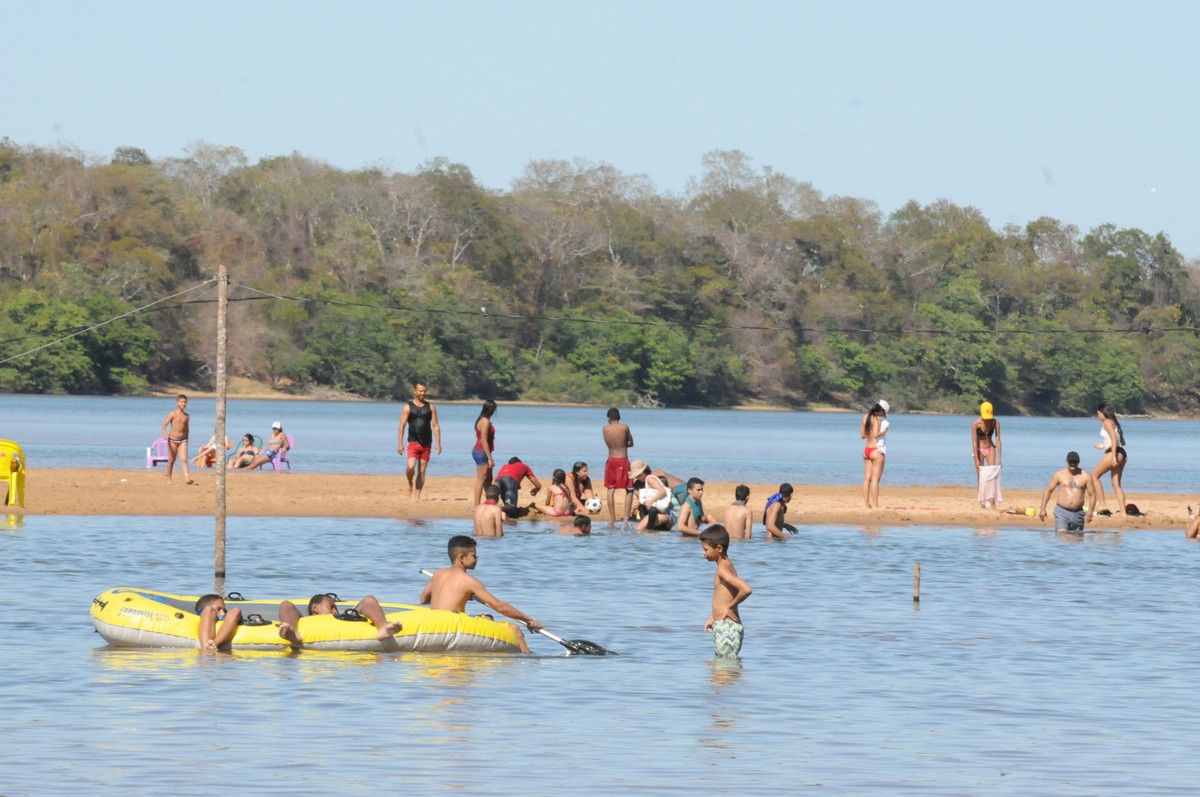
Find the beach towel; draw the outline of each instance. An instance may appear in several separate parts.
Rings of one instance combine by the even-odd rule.
[[[981,465],[979,469],[978,500],[981,505],[996,504],[1002,503],[1002,496],[1000,482],[1001,465]]]

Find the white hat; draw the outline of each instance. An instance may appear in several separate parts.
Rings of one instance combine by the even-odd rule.
[[[272,429],[282,429],[282,427],[281,422],[277,421],[272,424]]]
[[[878,405],[884,410],[885,414],[890,412],[890,405],[887,400],[883,399],[878,400]]]

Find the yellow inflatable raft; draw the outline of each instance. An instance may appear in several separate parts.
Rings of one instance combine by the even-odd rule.
[[[379,642],[376,628],[364,619],[347,619],[332,615],[302,616],[297,631],[304,641],[304,649],[350,651],[449,652],[518,652],[519,648],[512,628],[507,623],[409,604],[381,603],[388,620],[401,622],[404,628],[394,636]],[[198,596],[185,596],[119,586],[94,598],[90,613],[95,629],[109,644],[118,647],[199,648],[199,616],[194,612]],[[280,599],[247,600],[232,592],[225,600],[226,606],[241,608],[242,621],[231,643],[236,649],[283,650],[291,645],[278,635]],[[303,613],[308,598],[292,599]]]

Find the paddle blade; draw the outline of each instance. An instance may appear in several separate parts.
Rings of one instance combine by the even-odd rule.
[[[616,652],[610,651],[595,643],[585,640],[567,640],[567,645],[570,652],[575,655],[592,655],[603,656],[612,654],[614,656]]]

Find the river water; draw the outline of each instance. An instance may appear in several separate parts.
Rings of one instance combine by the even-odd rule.
[[[213,584],[213,520],[202,518],[12,516],[0,530],[1,732],[0,795],[370,795],[382,793],[501,795],[692,794],[1165,795],[1195,792],[1193,737],[1200,699],[1195,683],[1197,548],[1178,532],[1055,534],[1037,528],[809,527],[787,542],[737,541],[731,558],[756,591],[743,607],[747,634],[741,662],[714,662],[705,622],[713,573],[694,540],[598,528],[591,538],[559,537],[535,522],[480,543],[479,574],[492,590],[568,638],[586,638],[621,652],[612,658],[568,657],[552,641],[533,635],[531,656],[487,656],[235,653],[203,658],[193,651],[113,650],[92,631],[87,611],[94,596],[113,586],[135,586],[193,595],[219,588],[254,597],[296,597],[319,591],[413,602],[423,583],[417,569],[442,565],[448,536],[470,531],[464,520],[229,518],[228,580]],[[647,410],[627,412],[640,456],[675,473],[757,482],[856,483],[861,473],[855,415]],[[172,404],[169,400],[0,397],[0,435],[23,443],[32,466],[143,467],[143,450]],[[397,474],[396,405],[232,401],[231,432],[264,431],[277,419],[297,438],[297,470]],[[542,470],[579,457],[602,462],[603,409],[503,407],[497,417],[499,455],[519,454]],[[885,484],[969,484],[968,418],[894,415]],[[1039,488],[1070,447],[1094,462],[1095,421],[1005,418],[1006,485]],[[1194,458],[1172,461],[1195,422],[1130,421],[1129,490],[1185,491],[1196,483]],[[444,453],[431,472],[468,475],[473,406],[443,405]],[[193,401],[193,441],[211,420],[212,402]],[[922,567],[922,600],[912,602],[912,573]]]
[[[93,596],[118,584],[194,594],[212,589],[212,519],[32,516],[0,533],[3,625],[0,795],[371,795],[380,793],[502,795],[690,794],[973,795],[1193,794],[1196,768],[1191,746],[1200,699],[1195,683],[1197,548],[1176,532],[1057,534],[1031,529],[807,527],[796,540],[735,542],[731,558],[756,591],[742,608],[748,633],[741,662],[716,662],[704,630],[713,573],[694,540],[600,529],[590,538],[560,537],[533,522],[481,545],[478,573],[493,591],[567,638],[586,638],[621,652],[612,658],[568,657],[552,641],[534,635],[532,656],[486,656],[240,653],[203,657],[192,651],[112,650],[92,631],[87,611]],[[448,536],[467,530],[463,521],[404,522],[374,519],[230,518],[227,589],[258,597],[303,595],[320,590],[412,602],[423,584],[417,568],[441,565]],[[922,564],[922,600],[911,601],[912,570]]]

